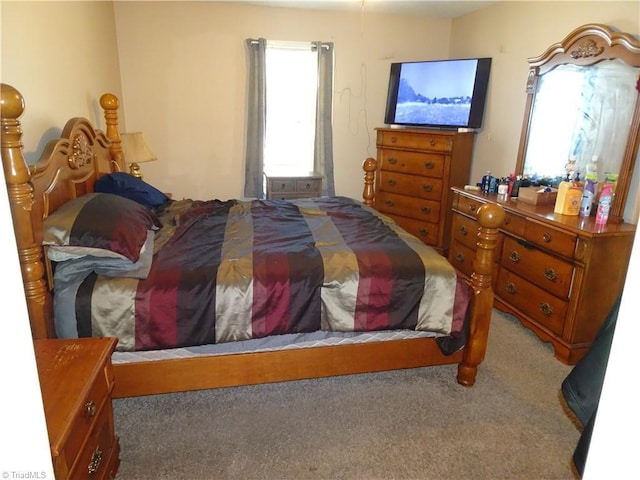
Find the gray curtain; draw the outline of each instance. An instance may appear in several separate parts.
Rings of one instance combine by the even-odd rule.
[[[264,155],[264,140],[266,128],[266,38],[258,39],[246,39],[248,54],[248,78],[247,85],[248,89],[247,132],[245,167],[245,179],[244,196],[252,198],[265,198],[263,175]]]
[[[335,196],[335,190],[333,164],[332,117],[333,83],[334,43],[312,42],[318,52],[318,92],[316,112],[316,127],[314,153],[314,171],[324,177],[322,192],[323,196]]]
[[[265,198],[263,173],[264,161],[264,140],[266,129],[266,39],[246,39],[248,54],[248,83],[247,137],[245,166],[245,184],[244,197]],[[335,195],[333,164],[332,127],[333,74],[334,54],[334,43],[312,42],[318,53],[318,93],[316,113],[316,129],[314,149],[314,171],[324,177],[322,194],[331,196]]]

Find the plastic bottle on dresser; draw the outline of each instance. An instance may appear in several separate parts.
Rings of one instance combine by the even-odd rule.
[[[613,185],[610,183],[605,183],[602,188],[596,214],[596,224],[606,224],[608,219],[610,209],[612,201],[612,193]]]
[[[595,183],[591,179],[587,179],[583,192],[580,209],[580,216],[587,217],[590,215],[593,201],[595,193]]]
[[[598,180],[598,155],[593,155],[590,163],[586,164],[586,171],[585,180],[592,180],[595,184]]]

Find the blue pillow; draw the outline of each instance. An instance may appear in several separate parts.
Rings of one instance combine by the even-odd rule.
[[[144,181],[125,172],[116,172],[102,176],[95,182],[95,192],[115,194],[132,200],[149,208],[155,208],[169,201],[169,197],[159,190]]]

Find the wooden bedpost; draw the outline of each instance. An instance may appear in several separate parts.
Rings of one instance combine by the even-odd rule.
[[[466,386],[474,386],[478,366],[484,359],[487,345],[489,329],[493,307],[494,293],[492,289],[492,272],[494,260],[494,254],[498,233],[498,229],[505,221],[505,212],[500,206],[493,204],[486,204],[478,209],[478,221],[480,225],[478,234],[477,251],[474,263],[474,272],[471,277],[471,286],[473,290],[473,295],[470,306],[471,311],[469,339],[465,348],[462,361],[459,365],[457,379],[460,384]]]
[[[100,99],[100,104],[104,111],[106,126],[106,136],[111,142],[110,150],[112,161],[115,165],[112,171],[125,171],[125,164],[120,135],[118,121],[119,98],[115,95],[110,93],[104,93]]]
[[[19,118],[24,110],[24,99],[18,90],[8,84],[1,84],[1,155],[15,233],[19,259],[24,285],[33,339],[49,338],[54,336],[54,329],[50,296],[44,276],[45,272],[41,246],[36,242],[31,219],[31,214],[34,198],[30,171],[22,152],[23,145],[21,140],[22,130]]]
[[[363,196],[364,204],[368,206],[373,206],[375,193],[374,192],[374,186],[375,174],[377,163],[375,159],[368,157],[363,163],[362,167],[365,172],[364,177],[364,183]]]

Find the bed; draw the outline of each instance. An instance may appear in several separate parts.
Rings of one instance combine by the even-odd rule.
[[[205,237],[220,245],[215,256],[226,258],[234,275],[219,275],[221,260],[213,274],[207,270],[199,276],[219,279],[196,289],[213,291],[220,326],[225,312],[241,321],[242,327],[208,327],[204,330],[217,332],[212,336],[202,335],[194,346],[179,333],[152,335],[163,328],[155,326],[143,331],[136,314],[135,327],[120,327],[120,320],[110,321],[117,326],[103,335],[124,337],[114,355],[115,398],[448,364],[458,364],[457,382],[472,387],[485,354],[493,301],[491,273],[498,228],[505,218],[499,206],[487,205],[479,210],[478,252],[469,284],[459,277],[446,261],[373,208],[376,163],[371,157],[363,162],[364,178],[363,201],[329,197],[288,202],[248,200],[170,201],[154,211],[144,237],[129,250],[137,255],[125,259],[139,267],[144,251],[153,264],[139,277],[92,273],[91,289],[107,275],[129,286],[130,290],[113,302],[122,308],[124,296],[133,296],[137,311],[152,310],[160,297],[138,295],[152,276],[165,284],[173,274],[158,260],[179,237],[189,236],[201,216],[214,224],[213,230],[194,233],[191,237]],[[18,89],[2,84],[2,157],[33,338],[55,338],[68,314],[60,314],[59,280],[66,260],[54,256],[58,244],[50,239],[52,218],[70,218],[68,211],[96,200],[117,197],[96,188],[123,171],[124,162],[118,126],[119,99],[110,93],[99,99],[105,115],[106,132],[99,131],[85,118],[71,118],[59,138],[49,143],[37,164],[27,165],[22,154],[20,115],[24,109],[24,100]],[[435,280],[431,273],[419,285],[418,294],[407,279],[389,279],[395,265],[380,273],[380,265],[371,263],[367,277],[358,266],[355,275],[369,280],[354,285],[346,283],[345,265],[364,262],[361,258],[347,260],[333,249],[336,237],[348,239],[351,253],[366,250],[370,257],[387,257],[387,246],[380,250],[389,231],[392,237],[390,250],[407,250],[425,267],[434,262],[448,280],[448,290],[435,290],[434,300],[425,300],[427,291],[445,280]],[[293,255],[295,260],[279,271],[281,276],[276,286],[256,281],[258,271],[272,270],[254,260],[249,291],[237,286],[247,275],[239,269],[245,258],[228,252],[258,241],[247,239],[244,224],[235,221],[248,216],[254,220],[252,235],[273,239],[296,229],[306,246],[279,244],[280,259]],[[330,282],[326,273],[304,274],[313,263],[338,265]],[[245,296],[263,300],[260,309],[268,312],[256,322],[248,318],[256,305],[240,301]],[[249,255],[273,266],[274,260],[267,241],[259,244],[266,253],[254,249]],[[350,318],[329,308],[340,297],[350,298]],[[310,299],[297,308],[283,307],[273,298]],[[198,296],[184,301],[193,317],[203,303]],[[360,301],[362,285],[385,294]],[[161,302],[149,323],[176,305]],[[206,314],[187,328],[198,335]],[[296,272],[304,287],[292,283],[290,269]],[[220,277],[235,277],[233,285],[219,283]],[[127,342],[121,328],[135,330]],[[107,215],[111,205],[90,215]],[[82,329],[82,321],[73,321],[70,328]],[[334,234],[328,238],[318,236],[329,229]],[[424,324],[423,310],[434,324]],[[437,302],[449,295],[451,305]],[[256,226],[264,216],[265,229]],[[391,294],[391,283],[401,285]],[[169,257],[169,264],[184,261]],[[152,244],[148,232],[156,232]],[[282,284],[291,290],[284,296]],[[437,317],[445,311],[446,321]],[[288,331],[283,324],[296,325]],[[316,312],[312,322],[308,311]],[[169,236],[163,233],[169,225]]]

